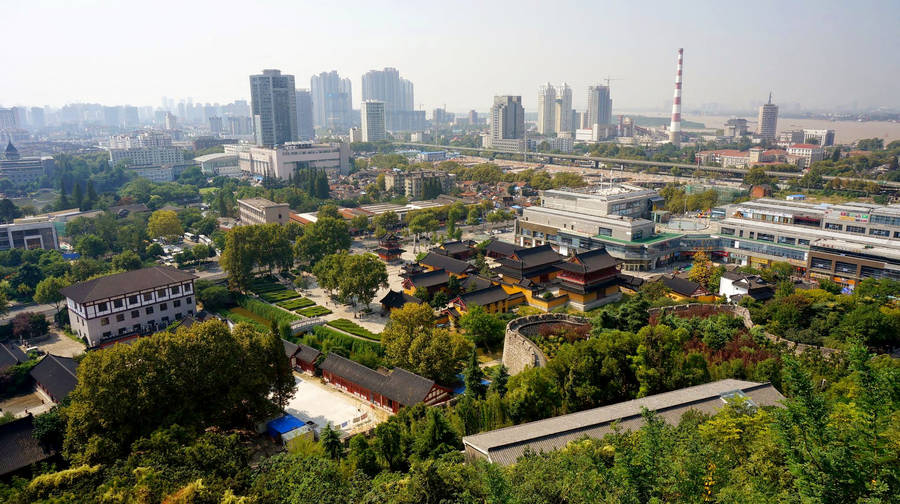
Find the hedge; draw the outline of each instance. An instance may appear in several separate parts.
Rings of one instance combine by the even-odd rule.
[[[295,312],[304,316],[309,317],[313,317],[331,314],[332,312],[331,310],[321,306],[316,305],[298,310]]]
[[[381,337],[380,334],[376,334],[348,319],[341,318],[336,320],[327,322],[326,324],[333,327],[354,335],[378,341],[380,341]]]
[[[274,303],[300,297],[301,296],[297,292],[292,290],[283,289],[276,291],[264,292],[259,295],[261,298],[269,302]]]
[[[283,301],[276,303],[277,306],[293,311],[303,308],[314,306],[315,302],[307,298],[300,297]]]
[[[271,321],[273,320],[279,323],[290,323],[301,318],[291,313],[285,311],[275,306],[269,304],[246,296],[238,297],[238,305],[257,315]]]

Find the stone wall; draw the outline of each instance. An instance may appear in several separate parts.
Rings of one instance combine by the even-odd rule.
[[[747,308],[741,306],[728,304],[703,304],[696,303],[692,304],[669,306],[648,309],[649,323],[654,326],[664,315],[671,314],[680,318],[686,318],[697,317],[706,318],[714,315],[726,313],[742,319],[745,327],[749,330],[753,328],[754,324]],[[793,348],[795,353],[800,354],[811,349],[816,349],[826,355],[840,351],[833,348],[811,345],[790,341],[765,331],[765,336],[775,343],[784,343]]]
[[[517,318],[509,322],[506,329],[503,352],[502,363],[507,368],[510,375],[515,375],[530,367],[541,367],[547,364],[547,358],[537,345],[519,331],[524,327],[539,324],[565,322],[576,324],[587,324],[589,320],[566,314],[546,313]]]

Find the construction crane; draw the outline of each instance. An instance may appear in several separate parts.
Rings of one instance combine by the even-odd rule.
[[[626,80],[623,78],[613,78],[609,76],[608,75],[605,79],[601,79],[606,81],[606,86],[609,87],[610,81],[617,80]]]

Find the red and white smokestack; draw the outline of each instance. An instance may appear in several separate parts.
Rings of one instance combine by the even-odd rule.
[[[683,55],[683,47],[678,50],[677,66],[673,102],[671,122],[669,130],[669,138],[671,143],[680,147],[681,119],[681,107],[682,85]]]

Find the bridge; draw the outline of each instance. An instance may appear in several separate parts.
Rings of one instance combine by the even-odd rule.
[[[554,160],[585,161],[591,162],[594,168],[600,168],[601,164],[607,165],[612,164],[635,166],[658,167],[670,169],[674,168],[693,171],[697,170],[735,175],[741,177],[750,171],[746,168],[736,167],[720,167],[674,162],[670,162],[576,155],[572,154],[554,154],[530,152],[511,151],[492,149],[465,147],[403,142],[392,142],[396,145],[454,151],[514,155],[521,156],[543,161],[551,165]],[[862,182],[866,183],[874,182],[884,189],[900,190],[900,182],[875,180],[846,177],[822,176],[826,181],[838,178],[842,180]],[[783,179],[796,179],[802,177],[803,173],[796,172],[766,171],[767,175]]]

